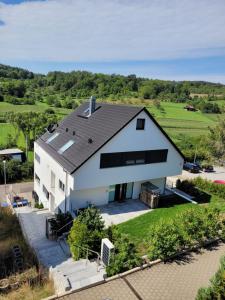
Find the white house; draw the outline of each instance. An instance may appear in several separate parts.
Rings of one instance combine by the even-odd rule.
[[[34,170],[34,188],[40,201],[47,208],[52,211],[72,212],[91,203],[99,206],[114,201],[125,199],[135,199],[139,197],[141,183],[148,181],[159,187],[160,191],[164,193],[166,177],[181,174],[184,158],[180,151],[151,115],[146,108],[130,106],[99,103],[95,103],[93,96],[89,102],[82,105],[62,121],[51,128],[35,142],[34,149],[35,153]]]

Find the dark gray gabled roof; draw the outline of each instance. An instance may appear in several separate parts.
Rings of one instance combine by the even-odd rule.
[[[150,118],[166,137],[182,157],[184,157],[181,152],[148,111],[148,110],[143,107],[139,107],[122,105],[117,105],[101,103],[97,103],[95,112],[90,117],[86,118],[83,115],[84,111],[88,109],[89,104],[85,103],[78,108],[63,120],[59,124],[51,134],[47,132],[38,139],[37,143],[59,163],[67,172],[72,173],[78,169],[82,165],[112,138],[131,121],[142,111],[145,111]],[[74,140],[74,144],[61,154],[57,151],[70,140]],[[49,143],[45,142],[56,133],[57,131],[59,135]],[[88,143],[90,138],[93,143]],[[74,131],[76,135],[72,135]]]
[[[71,174],[78,168],[105,144],[110,139],[140,113],[145,108],[141,107],[97,103],[95,112],[88,118],[82,117],[83,112],[90,106],[87,102],[78,108],[63,120],[59,124],[53,133],[49,133],[47,132],[38,139],[37,143]],[[74,140],[75,143],[67,150],[63,154],[59,154],[57,151],[70,140]],[[57,132],[60,134],[48,144],[45,142],[52,136]],[[92,143],[87,142],[91,137]],[[67,127],[69,131],[65,131]],[[73,131],[75,131],[75,135],[73,135]]]

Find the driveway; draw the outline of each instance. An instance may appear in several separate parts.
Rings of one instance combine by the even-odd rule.
[[[114,280],[108,282],[82,291],[58,298],[62,300],[100,300],[104,299],[119,300],[125,299],[136,300],[194,300],[199,288],[208,286],[210,278],[215,274],[219,267],[220,257],[224,255],[225,251],[225,244],[221,243],[209,249],[198,253],[192,253],[181,260],[171,262],[166,264],[162,263],[156,265],[150,268],[145,269],[126,276],[122,278]]]
[[[113,224],[115,225],[124,222],[141,215],[150,211],[152,210],[142,202],[137,199],[133,200],[134,199],[130,199],[120,203],[121,202],[116,202],[116,201],[106,205],[100,207],[102,217],[104,220],[107,227]]]
[[[225,168],[223,167],[214,167],[214,172],[210,173],[205,172],[201,172],[196,174],[188,172],[183,170],[182,174],[178,176],[170,177],[168,177],[168,181],[171,182],[175,183],[178,178],[183,179],[192,179],[198,177],[200,177],[209,180],[213,181],[216,180],[225,180]]]
[[[13,192],[16,194],[21,194],[27,197],[28,197],[28,193],[30,196],[34,187],[32,186],[34,185],[33,181],[31,182],[24,182],[20,183],[8,184],[7,183],[6,188],[4,184],[1,184],[0,187],[0,202],[4,202],[6,198],[6,194],[10,193]],[[6,190],[6,193],[5,192]]]

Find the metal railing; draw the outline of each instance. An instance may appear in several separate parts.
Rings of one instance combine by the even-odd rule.
[[[99,272],[99,268],[101,260],[101,257],[99,253],[86,247],[80,246],[75,244],[73,245],[79,249],[79,250],[82,249],[86,251],[86,266],[89,260],[89,253],[92,253],[96,255],[97,257],[96,264],[97,262],[97,272]]]

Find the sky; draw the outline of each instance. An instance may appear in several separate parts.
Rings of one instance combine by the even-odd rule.
[[[225,0],[103,0],[0,0],[0,63],[26,68],[35,72],[44,73],[55,70],[67,71],[76,70],[85,70],[104,73],[133,74],[144,77],[174,80],[201,80],[225,83]]]

